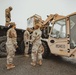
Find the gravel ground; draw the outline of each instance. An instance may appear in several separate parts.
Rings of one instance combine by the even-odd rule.
[[[0,75],[76,75],[76,60],[71,58],[69,58],[63,57],[65,58],[53,56],[48,58],[49,59],[43,59],[43,65],[41,66],[37,65],[34,67],[30,65],[31,59],[32,58],[25,58],[25,57],[21,55],[17,55],[14,60],[14,64],[17,66],[13,69],[9,70],[6,69],[6,58],[0,58]]]

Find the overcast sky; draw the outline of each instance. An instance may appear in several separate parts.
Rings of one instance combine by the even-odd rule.
[[[11,13],[12,21],[16,23],[17,24],[17,28],[26,29],[27,23],[27,18],[28,18],[33,15],[36,14],[38,14],[43,17],[41,18],[44,20],[47,18],[46,15],[53,14],[57,13],[61,15],[67,15],[73,13],[71,12],[76,12],[76,0],[0,0],[0,25],[4,25],[5,23],[5,9],[9,7],[10,6],[14,7],[13,8],[13,9]]]

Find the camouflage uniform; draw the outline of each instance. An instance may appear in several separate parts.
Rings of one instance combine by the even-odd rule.
[[[17,44],[17,36],[16,32],[14,28],[10,28],[7,32],[7,40],[6,44],[7,56],[7,64],[12,64],[13,63],[13,59],[15,55]]]
[[[32,61],[35,62],[38,60],[36,59],[41,60],[42,60],[42,49],[41,36],[42,33],[39,27],[38,29],[34,31],[32,35],[32,39],[33,43],[32,52],[31,57],[32,55]]]
[[[11,20],[11,16],[10,11],[12,10],[12,7],[11,7],[10,7],[6,9],[5,12],[6,24],[4,25],[8,26]],[[11,8],[11,10],[9,9]]]
[[[25,50],[25,54],[28,54],[29,46],[30,37],[30,33],[26,30],[24,33],[24,38]]]

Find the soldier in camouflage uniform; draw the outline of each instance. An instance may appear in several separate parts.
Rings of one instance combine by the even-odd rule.
[[[33,44],[32,51],[31,55],[32,59],[31,65],[34,66],[36,65],[36,61],[39,65],[42,65],[42,54],[44,49],[43,48],[41,40],[41,36],[42,32],[41,33],[40,26],[39,25],[35,25],[34,27],[35,31],[34,29],[32,36],[32,40]],[[38,63],[37,61],[38,59]]]
[[[27,29],[24,33],[24,40],[25,48],[24,53],[26,54],[23,54],[27,57],[29,57],[28,53],[30,40],[30,30],[29,32],[30,29],[28,27]]]
[[[9,7],[5,10],[5,19],[6,21],[5,26],[8,26],[11,20],[11,13],[10,12],[12,11],[12,7],[11,6]]]
[[[13,22],[10,23],[11,28],[7,31],[7,40],[6,45],[7,57],[7,69],[10,69],[15,67],[15,65],[13,63],[13,59],[15,55],[16,49],[18,47],[17,42],[17,36],[15,28],[16,28],[16,24]]]

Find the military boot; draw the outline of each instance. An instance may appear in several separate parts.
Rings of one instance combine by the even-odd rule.
[[[13,64],[7,64],[6,66],[8,70],[14,68],[16,66]]]
[[[41,67],[42,63],[42,60],[40,60],[36,63],[39,64]]]
[[[11,64],[7,64],[6,66],[8,70],[11,69]]]
[[[33,66],[36,66],[36,62],[31,62],[32,67]]]
[[[29,57],[29,55],[27,54],[23,55],[26,57]]]
[[[11,68],[15,68],[15,65],[13,64],[11,64]]]

